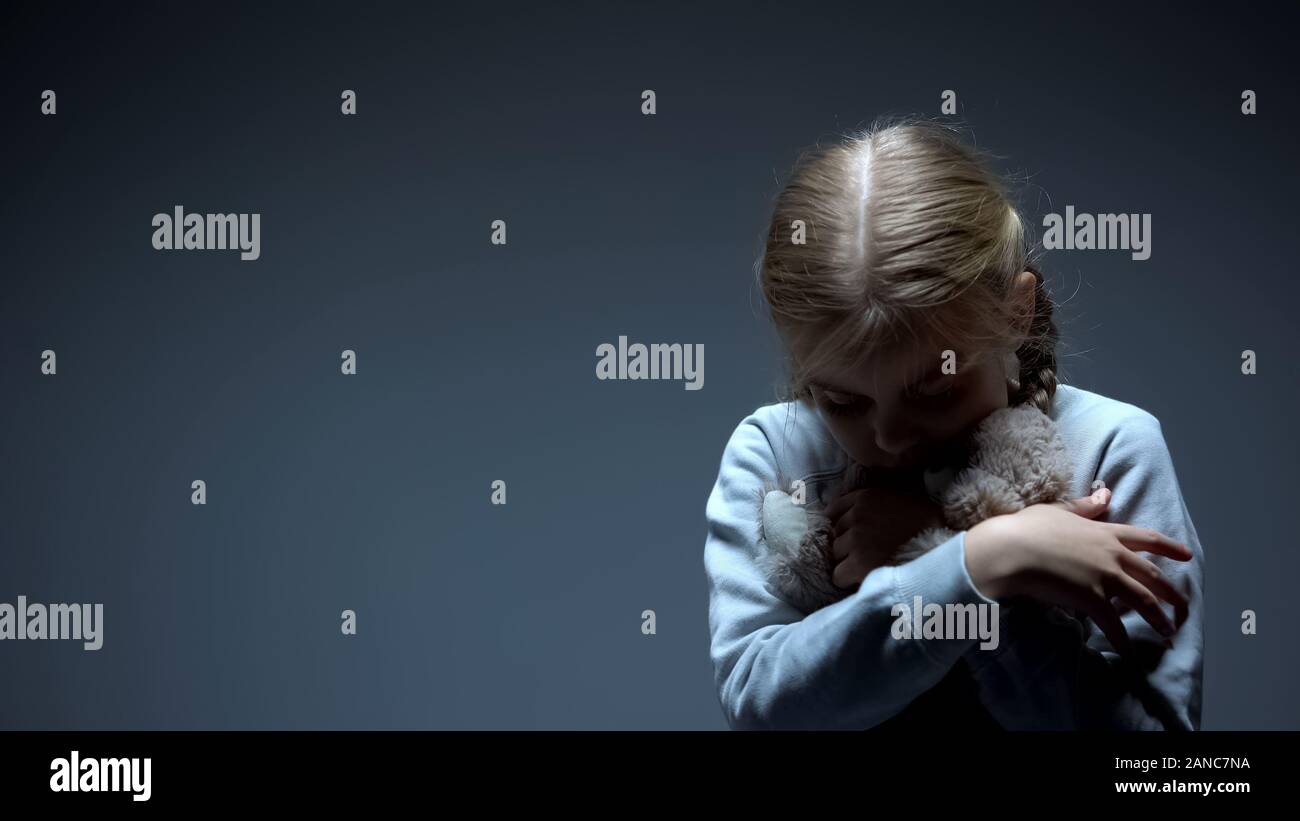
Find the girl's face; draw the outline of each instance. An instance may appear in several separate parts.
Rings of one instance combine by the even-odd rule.
[[[955,373],[944,374],[943,347],[924,341],[916,346],[870,356],[849,369],[811,375],[812,393],[824,421],[839,445],[853,460],[867,467],[894,468],[914,471],[949,459],[964,443],[971,430],[991,412],[1008,405],[1007,373],[1001,356],[991,355],[967,363],[956,351]]]

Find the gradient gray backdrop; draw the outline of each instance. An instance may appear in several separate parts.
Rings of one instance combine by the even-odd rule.
[[[1145,408],[1160,418],[1206,558],[1205,728],[1297,728],[1295,446],[1296,96],[1292,33],[1262,7],[1203,17],[1187,6],[899,4],[512,6],[276,5],[5,5],[0,30],[4,242],[0,246],[0,600],[104,602],[104,649],[85,653],[75,641],[0,643],[0,726],[11,728],[723,728],[708,653],[703,511],[726,439],[743,415],[773,398],[781,362],[752,277],[771,200],[801,148],[887,113],[937,114],[942,89],[958,91],[961,119],[1023,179],[1021,203],[1039,231],[1045,211],[1151,212],[1153,257],[1133,262],[1126,251],[1054,252],[1043,260],[1060,306],[1062,379]],[[192,211],[262,213],[262,259],[241,263],[236,252],[154,252],[150,218],[179,204]],[[680,382],[597,382],[595,348],[623,334],[637,341],[705,344],[705,390],[685,391]],[[339,353],[358,351],[359,375],[340,376]],[[339,114],[342,89],[359,92],[358,116]],[[342,609],[358,611],[359,635],[340,635]],[[508,246],[488,243],[492,220],[508,221]],[[1244,88],[1259,93],[1259,115],[1238,113]],[[489,505],[491,480],[508,482],[508,505]],[[58,351],[58,376],[39,374],[43,349]],[[193,479],[208,481],[208,506],[190,505]],[[1239,373],[1244,348],[1258,351],[1259,375]],[[1258,612],[1259,635],[1240,635],[1240,613]],[[58,115],[38,113],[45,88],[58,91]],[[656,610],[658,635],[641,635],[640,613]],[[658,93],[658,115],[639,113],[645,88]]]

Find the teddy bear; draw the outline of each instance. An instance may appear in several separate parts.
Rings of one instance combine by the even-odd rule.
[[[940,506],[945,526],[929,527],[898,547],[888,564],[899,565],[919,557],[957,534],[992,516],[1013,513],[1030,505],[1058,501],[1066,497],[1072,471],[1069,457],[1050,417],[1030,403],[996,409],[976,425],[956,464],[932,466],[924,474],[925,489]],[[831,522],[819,510],[811,510],[781,489],[768,489],[762,496],[760,529],[762,546],[758,563],[772,591],[807,614],[849,596],[854,590],[837,588],[832,581],[833,561],[830,549],[834,536]],[[851,461],[834,488],[841,494],[867,485],[869,472]]]

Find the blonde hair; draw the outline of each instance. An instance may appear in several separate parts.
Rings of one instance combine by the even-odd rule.
[[[829,145],[818,145],[800,155],[791,178],[776,199],[759,272],[762,290],[791,360],[787,399],[810,399],[808,376],[821,368],[851,364],[865,352],[892,347],[923,333],[961,352],[960,368],[992,353],[1011,351],[1014,328],[1027,326],[1026,338],[1018,347],[1020,388],[1009,396],[1011,406],[1029,402],[1048,414],[1057,385],[1056,358],[1057,333],[1042,273],[1029,261],[1024,224],[999,177],[986,166],[983,153],[965,144],[954,127],[915,117],[893,122],[880,120]],[[1018,314],[1010,298],[1015,278],[1028,269],[1036,276],[1033,317]],[[797,242],[796,221],[802,221],[804,242]]]

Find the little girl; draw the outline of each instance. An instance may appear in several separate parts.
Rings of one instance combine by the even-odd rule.
[[[804,154],[776,202],[761,267],[761,286],[788,355],[792,380],[787,401],[759,408],[739,423],[727,444],[707,507],[706,565],[712,658],[721,706],[732,728],[816,728],[1199,729],[1202,667],[1202,553],[1157,418],[1133,405],[1057,382],[1052,305],[1039,270],[1028,261],[1023,220],[983,157],[947,127],[915,119],[884,123]],[[909,563],[890,565],[890,552],[941,516],[916,477],[956,454],[976,424],[997,408],[1029,402],[1051,417],[1075,467],[1069,500],[988,518]],[[834,584],[853,593],[807,616],[771,592],[756,561],[764,548],[760,509],[766,490],[797,488],[834,523]],[[1001,637],[996,649],[981,649],[977,637],[900,640],[891,633],[896,604],[911,605],[918,595],[926,604],[997,606]],[[835,481],[851,461],[890,479],[834,498]]]

